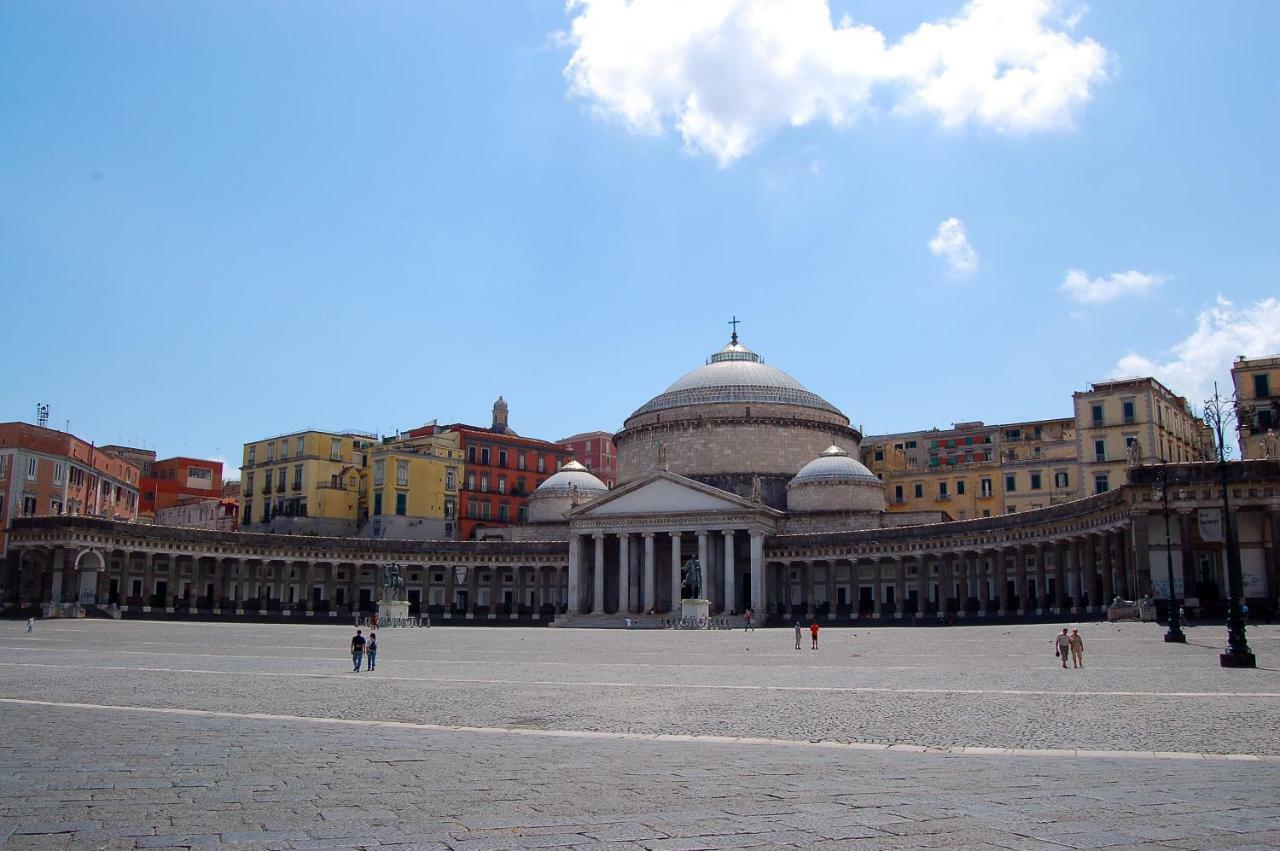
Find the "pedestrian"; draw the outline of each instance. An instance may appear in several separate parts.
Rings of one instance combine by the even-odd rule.
[[[366,641],[361,630],[357,629],[351,641],[351,650],[353,665],[353,672],[360,672]]]
[[[1061,658],[1062,668],[1066,669],[1069,654],[1070,640],[1068,633],[1068,628],[1064,627],[1061,632],[1055,638],[1055,657]]]
[[[820,627],[815,617],[810,626],[810,630],[812,643],[811,644],[811,649],[818,649],[818,636]]]
[[[744,614],[744,618],[745,622],[744,631],[754,631],[754,627],[753,623],[754,617],[754,611],[749,607]]]
[[[33,631],[34,619],[33,617],[29,617],[27,621],[26,632],[30,633]]]
[[[1083,639],[1080,635],[1078,629],[1073,629],[1069,641],[1070,652],[1073,664],[1073,667],[1083,668]]]
[[[624,618],[624,623],[625,629],[630,630],[632,627],[632,620],[629,616]]]
[[[367,670],[370,671],[374,670],[376,666],[377,647],[376,634],[371,631],[366,647],[367,659]]]
[[[794,624],[795,650],[800,650],[801,648],[802,632],[800,623],[797,619]]]

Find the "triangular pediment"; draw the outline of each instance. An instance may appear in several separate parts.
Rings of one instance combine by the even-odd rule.
[[[765,507],[728,492],[663,470],[623,486],[569,513],[574,519],[611,515],[629,515],[715,512],[719,511],[770,510]]]

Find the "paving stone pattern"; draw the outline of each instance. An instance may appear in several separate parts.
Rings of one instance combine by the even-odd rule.
[[[708,633],[442,628],[381,632],[378,671],[350,674],[346,628],[126,622],[47,622],[27,636],[17,624],[0,624],[0,697],[40,703],[0,702],[0,848],[651,848],[1280,848],[1280,629],[1262,626],[1250,632],[1263,669],[1228,672],[1216,666],[1220,628],[1194,627],[1189,647],[1165,646],[1155,625],[1085,624],[1086,669],[1062,671],[1052,656],[1050,627],[931,629],[823,630],[821,650],[793,651],[790,631]],[[943,748],[1056,749],[1035,755],[832,747],[831,742],[894,742]],[[1248,755],[1239,759],[1154,759],[1148,751]],[[342,722],[331,719],[495,728],[464,731]],[[681,740],[618,737],[628,733],[688,736]],[[1104,757],[1072,755],[1078,749],[1125,752]]]

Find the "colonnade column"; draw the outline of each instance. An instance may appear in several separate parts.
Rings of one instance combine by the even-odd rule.
[[[764,533],[757,530],[750,530],[750,555],[751,597],[750,604],[753,609],[759,608],[762,613],[767,613],[764,590],[763,547]]]
[[[581,548],[580,535],[571,533],[569,539],[568,596],[568,613],[575,614],[581,612],[580,582],[581,558]]]
[[[980,606],[980,613],[984,616],[990,615],[990,584],[989,576],[992,571],[988,564],[988,557],[986,551],[977,551],[976,556],[976,571],[977,589]]]
[[[1130,588],[1128,566],[1130,562],[1126,547],[1127,537],[1126,530],[1122,529],[1110,533],[1114,549],[1116,584],[1117,592],[1125,599],[1130,599],[1132,592]]]
[[[879,618],[883,612],[883,562],[881,558],[875,558],[872,563],[873,571],[874,604],[873,609],[874,617]]]
[[[632,603],[630,596],[630,533],[623,532],[618,534],[619,542],[618,595],[618,613],[626,613],[631,611]]]
[[[735,553],[735,530],[725,530],[723,534],[724,540],[724,551],[723,592],[724,604],[723,611],[728,614],[733,614],[736,610]]]
[[[453,565],[445,565],[444,596],[444,612],[443,617],[451,619],[455,597],[455,575],[456,567]]]
[[[604,552],[605,536],[602,532],[593,534],[594,548],[593,583],[593,613],[602,615],[605,611],[605,589]]]
[[[1026,615],[1029,609],[1027,596],[1027,577],[1026,562],[1031,550],[1030,544],[1014,548],[1015,558],[1015,587],[1017,598],[1017,615]]]
[[[1101,548],[1102,571],[1101,594],[1101,606],[1103,610],[1109,605],[1114,597],[1114,584],[1112,549],[1112,533],[1105,532],[1096,538]]]
[[[679,616],[681,608],[681,532],[669,532],[672,541],[671,558],[671,575],[670,579],[671,591],[671,613]]]
[[[1055,546],[1054,557],[1055,590],[1054,599],[1054,608],[1060,611],[1066,607],[1067,577],[1067,555],[1069,548],[1067,542],[1060,542]]]
[[[147,553],[145,557],[143,586],[142,605],[148,607],[153,605],[155,563],[155,553]]]
[[[901,618],[905,611],[906,600],[905,557],[898,557],[895,561],[895,618]]]
[[[954,566],[955,556],[951,553],[946,553],[941,558],[942,566],[939,593],[939,606],[938,613],[940,617],[945,617],[948,610],[950,600],[954,586]]]
[[[1037,614],[1043,614],[1046,608],[1045,601],[1047,597],[1047,556],[1049,549],[1049,544],[1042,542],[1037,545],[1036,568],[1036,607]]]

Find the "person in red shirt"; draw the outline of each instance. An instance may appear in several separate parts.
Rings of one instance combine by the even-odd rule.
[[[811,649],[818,649],[818,636],[820,627],[816,619],[810,624],[811,640],[812,640]]]

